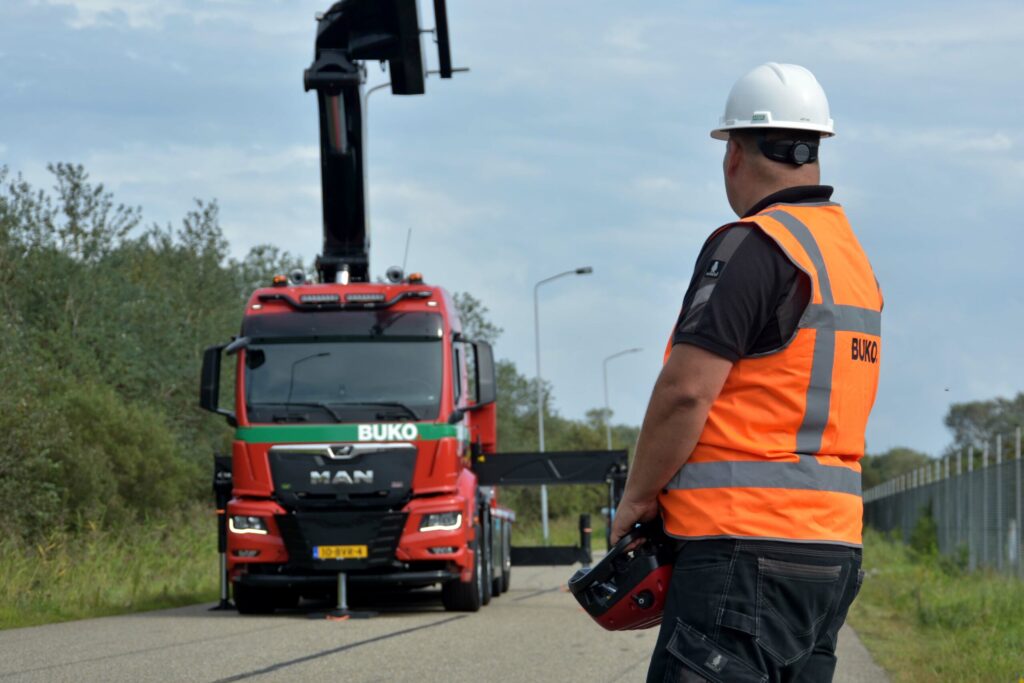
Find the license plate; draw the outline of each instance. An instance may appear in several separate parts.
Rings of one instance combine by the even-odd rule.
[[[328,545],[326,546],[315,546],[313,549],[313,558],[321,560],[338,559],[364,559],[368,557],[368,545]]]

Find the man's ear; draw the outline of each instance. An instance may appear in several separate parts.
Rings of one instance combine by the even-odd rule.
[[[724,165],[726,177],[734,178],[742,162],[745,151],[740,143],[736,140],[730,138],[727,142],[726,155]]]

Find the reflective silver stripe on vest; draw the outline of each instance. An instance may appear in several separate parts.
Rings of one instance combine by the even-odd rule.
[[[820,304],[810,304],[801,319],[802,326],[819,329],[829,327],[837,331],[859,332],[868,335],[881,336],[881,313],[871,309],[847,305],[836,305],[828,306]]]
[[[846,467],[820,464],[815,456],[801,455],[798,462],[782,462],[766,460],[752,461],[687,462],[670,482],[666,488],[677,490],[723,488],[772,488],[812,490],[861,495],[861,474]]]
[[[832,376],[834,364],[836,321],[835,305],[829,277],[820,249],[809,228],[794,216],[784,211],[778,210],[761,214],[771,217],[783,225],[802,246],[816,271],[818,286],[822,301],[815,312],[815,325],[808,318],[809,306],[798,326],[816,330],[809,385],[807,390],[804,417],[797,434],[796,452],[802,454],[813,454],[820,451],[823,438],[823,433],[828,421],[832,388]]]

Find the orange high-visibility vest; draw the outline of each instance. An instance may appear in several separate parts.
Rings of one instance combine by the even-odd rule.
[[[775,204],[744,220],[772,238],[789,259],[811,279],[811,298],[792,338],[776,351],[740,359],[731,370],[690,457],[659,497],[666,532],[679,538],[748,538],[861,545],[862,525],[861,473],[859,461],[864,452],[867,420],[876,396],[881,352],[880,322],[883,299],[870,265],[840,206],[832,203]]]

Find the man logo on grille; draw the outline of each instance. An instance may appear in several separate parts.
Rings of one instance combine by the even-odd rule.
[[[342,470],[333,473],[328,470],[323,471],[310,471],[310,485],[352,485],[364,483],[369,484],[373,484],[374,474],[372,470],[356,470],[349,472]]]

